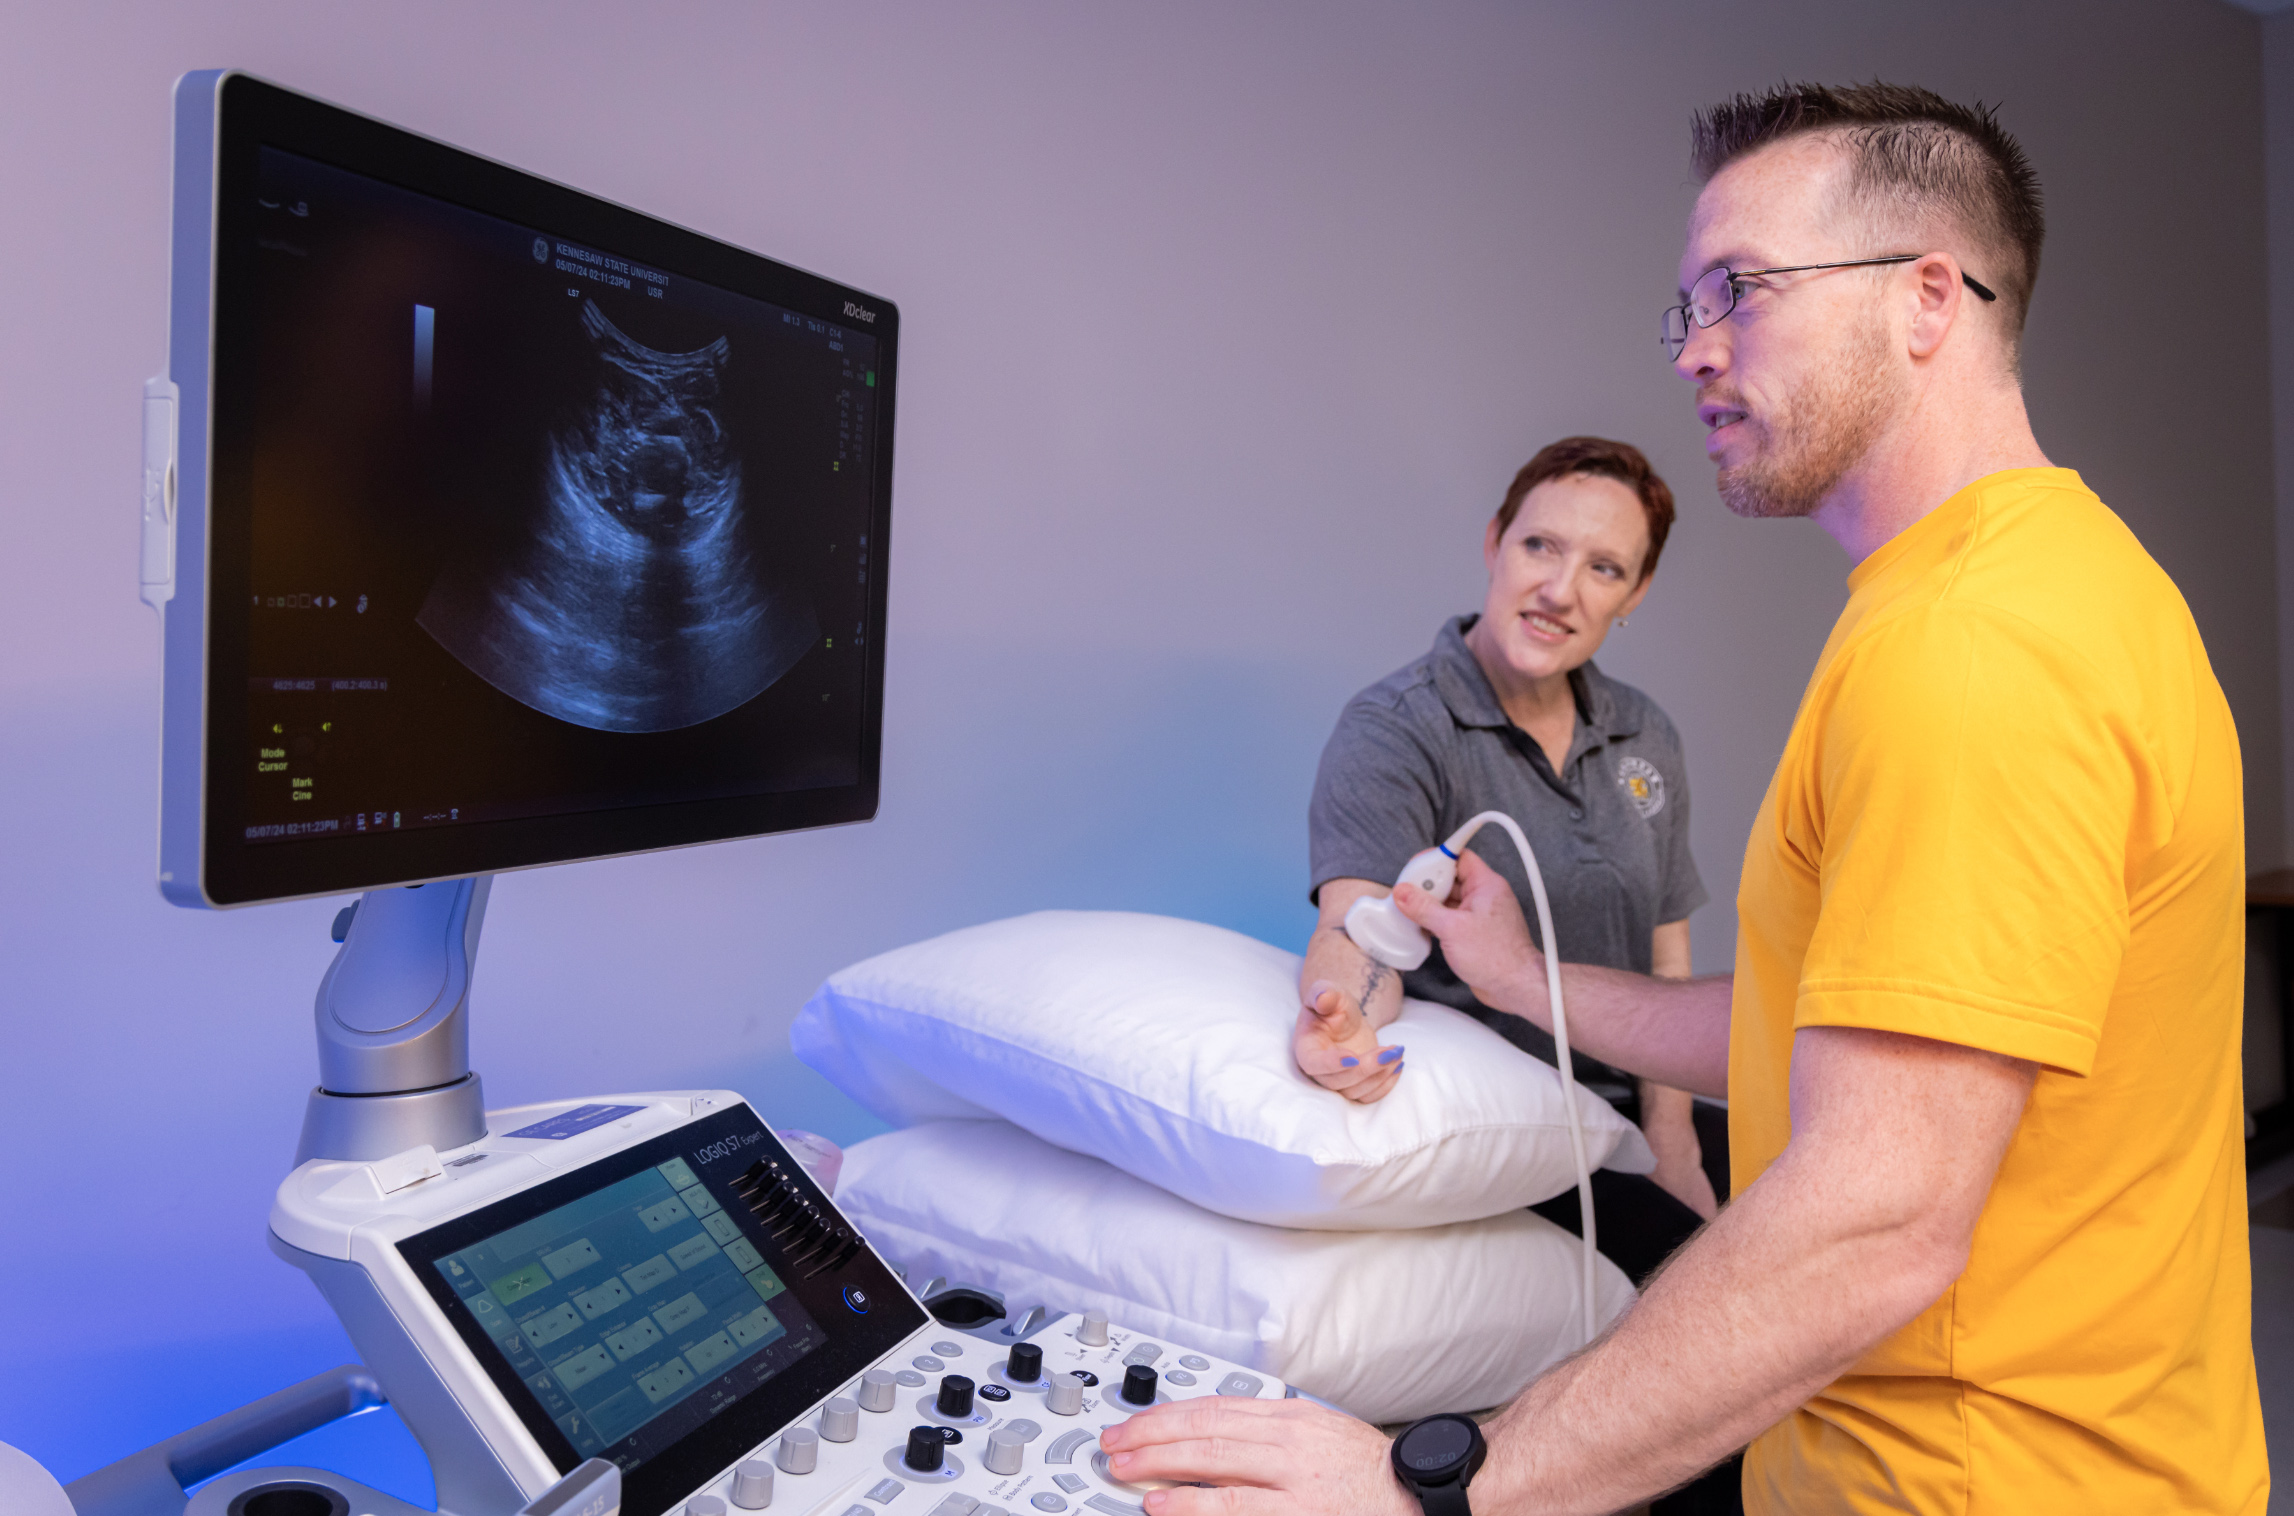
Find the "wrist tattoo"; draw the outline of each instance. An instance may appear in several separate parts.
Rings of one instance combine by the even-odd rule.
[[[1381,963],[1373,961],[1368,968],[1359,997],[1359,1004],[1366,1016],[1369,1011],[1371,1000],[1393,974],[1393,970]]]

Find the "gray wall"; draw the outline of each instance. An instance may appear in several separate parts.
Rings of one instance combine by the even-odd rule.
[[[478,987],[474,1055],[498,1101],[635,1087],[731,1084],[784,1120],[854,1136],[868,1124],[787,1058],[788,1018],[823,974],[867,953],[962,923],[1043,905],[1121,906],[1201,916],[1295,945],[1304,935],[1302,807],[1323,733],[1347,693],[1418,653],[1444,616],[1479,601],[1479,530],[1511,470],[1552,436],[1589,429],[1639,441],[1679,487],[1685,513],[1653,597],[1604,661],[1670,709],[1691,746],[1698,854],[1717,900],[1694,924],[1700,966],[1729,962],[1733,879],[1744,833],[1843,585],[1844,561],[1812,527],[1735,522],[1716,503],[1688,399],[1652,340],[1690,199],[1683,131],[1692,104],[1788,76],[1905,78],[2004,103],[2047,181],[2054,235],[2032,322],[2028,380],[2042,442],[2126,516],[2189,595],[2242,725],[2254,861],[2280,862],[2285,824],[2265,333],[2260,23],[2209,0],[1583,5],[389,5],[32,6],[17,0],[0,46],[0,643],[0,1002],[5,1002],[0,1197],[0,1433],[72,1473],[342,1354],[315,1295],[262,1251],[262,1218],[310,1079],[309,998],[327,959],[328,902],[203,917],[164,909],[151,886],[157,639],[134,595],[137,383],[162,362],[167,85],[184,68],[236,64],[892,296],[905,312],[884,809],[873,827],[514,876],[496,888]]]
[[[2261,23],[2265,108],[2265,148],[2269,334],[2273,368],[2271,418],[2275,457],[2278,583],[2294,586],[2294,11],[2281,6]],[[2281,595],[2279,606],[2281,695],[2282,751],[2294,747],[2294,637],[2294,595]],[[2282,765],[2288,825],[2294,828],[2294,766]]]

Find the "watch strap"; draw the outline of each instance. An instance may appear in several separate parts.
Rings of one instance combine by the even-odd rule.
[[[1466,1488],[1460,1481],[1411,1487],[1427,1516],[1471,1516],[1471,1509]]]

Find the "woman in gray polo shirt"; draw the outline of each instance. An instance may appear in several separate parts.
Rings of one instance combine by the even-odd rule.
[[[1673,516],[1671,491],[1632,446],[1580,436],[1545,447],[1518,474],[1484,537],[1489,586],[1481,614],[1451,620],[1425,656],[1353,697],[1322,756],[1310,809],[1312,887],[1320,918],[1305,960],[1296,1049],[1302,1071],[1357,1100],[1377,1100],[1405,1073],[1405,1049],[1380,1042],[1405,993],[1465,1009],[1547,1063],[1556,1060],[1550,1035],[1524,1020],[1484,1008],[1435,951],[1424,967],[1401,976],[1367,958],[1343,932],[1343,916],[1356,897],[1386,894],[1405,861],[1484,809],[1512,814],[1536,848],[1567,960],[1680,977],[1690,973],[1688,914],[1707,899],[1688,848],[1688,782],[1678,737],[1664,713],[1641,692],[1604,676],[1591,661],[1607,634],[1642,602]],[[1597,1175],[1595,1194],[1601,1249],[1639,1283],[1716,1207],[1687,1093],[1652,1085],[1578,1054],[1576,1076],[1638,1118],[1660,1161],[1654,1176]],[[1491,827],[1470,844],[1528,900],[1527,874],[1504,834]],[[1575,1229],[1575,1192],[1539,1208]]]

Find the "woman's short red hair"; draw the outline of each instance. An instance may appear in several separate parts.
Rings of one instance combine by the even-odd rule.
[[[1590,436],[1575,436],[1559,440],[1541,449],[1514,477],[1495,518],[1500,536],[1509,528],[1525,496],[1538,485],[1554,479],[1584,474],[1615,479],[1633,490],[1642,504],[1650,542],[1638,576],[1644,581],[1653,573],[1676,513],[1673,493],[1639,450],[1624,442]]]

